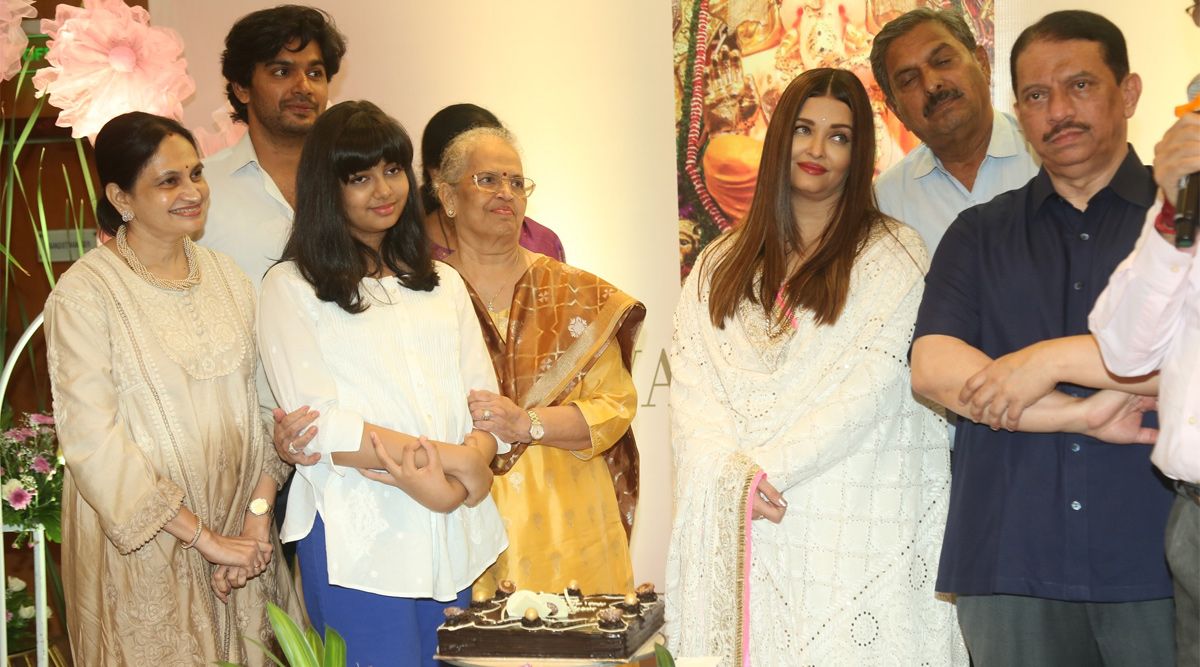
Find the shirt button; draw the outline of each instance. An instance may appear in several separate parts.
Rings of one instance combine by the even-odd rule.
[[[1071,452],[1079,452],[1081,449],[1081,445],[1078,443],[1071,443],[1070,448]]]
[[[1072,501],[1070,505],[1071,509],[1077,511],[1081,510],[1082,508],[1082,504],[1078,501]]]
[[[1082,290],[1084,285],[1085,284],[1081,281],[1076,281],[1073,285],[1073,289],[1077,291]]]
[[[1088,233],[1084,232],[1079,234],[1079,239],[1083,241],[1086,241],[1090,239],[1090,235]]]

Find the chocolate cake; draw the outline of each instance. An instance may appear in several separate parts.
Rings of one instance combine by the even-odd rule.
[[[515,589],[509,582],[503,582],[496,595],[476,597],[468,609],[453,607],[446,609],[446,621],[438,628],[439,657],[514,658],[553,658],[619,660],[628,659],[660,629],[663,623],[664,602],[649,583],[639,586],[637,593],[584,595],[572,584],[562,596]]]

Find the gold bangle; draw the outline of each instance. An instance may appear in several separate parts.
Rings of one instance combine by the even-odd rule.
[[[197,514],[197,528],[194,536],[190,542],[183,546],[183,549],[188,550],[193,548],[198,542],[201,536],[203,529],[203,521]]]

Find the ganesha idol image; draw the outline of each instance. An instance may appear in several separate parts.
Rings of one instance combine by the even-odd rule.
[[[698,142],[705,190],[728,220],[715,220],[722,230],[745,216],[752,199],[766,127],[784,87],[801,72],[822,66],[853,70],[869,92],[874,110],[878,147],[876,172],[886,169],[919,143],[886,107],[882,93],[870,70],[869,57],[873,36],[888,21],[917,6],[963,8],[977,27],[985,27],[989,33],[981,42],[990,45],[990,21],[980,21],[979,3],[990,7],[990,0],[844,0],[717,0],[708,3],[707,48],[694,65],[703,68],[703,133],[689,133],[689,140]],[[689,15],[700,0],[683,0],[679,15]],[[677,16],[677,30],[693,30],[691,25]],[[676,34],[677,49],[688,44]],[[679,67],[676,76],[682,79],[686,67]],[[681,92],[688,83],[677,80]]]

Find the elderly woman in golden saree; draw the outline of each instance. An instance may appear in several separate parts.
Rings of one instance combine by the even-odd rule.
[[[510,453],[496,459],[493,494],[507,527],[511,546],[478,581],[475,589],[492,590],[504,578],[534,590],[563,590],[572,580],[588,592],[623,592],[633,585],[628,543],[637,491],[637,452],[630,425],[636,411],[636,394],[630,373],[633,343],[645,313],[642,304],[594,275],[519,247],[520,224],[535,183],[525,176],[511,134],[499,128],[478,128],[459,135],[447,148],[440,168],[438,193],[447,214],[455,218],[461,248],[450,260],[471,287],[476,310],[499,377],[502,395],[472,391],[469,403],[476,425],[515,445]]]

